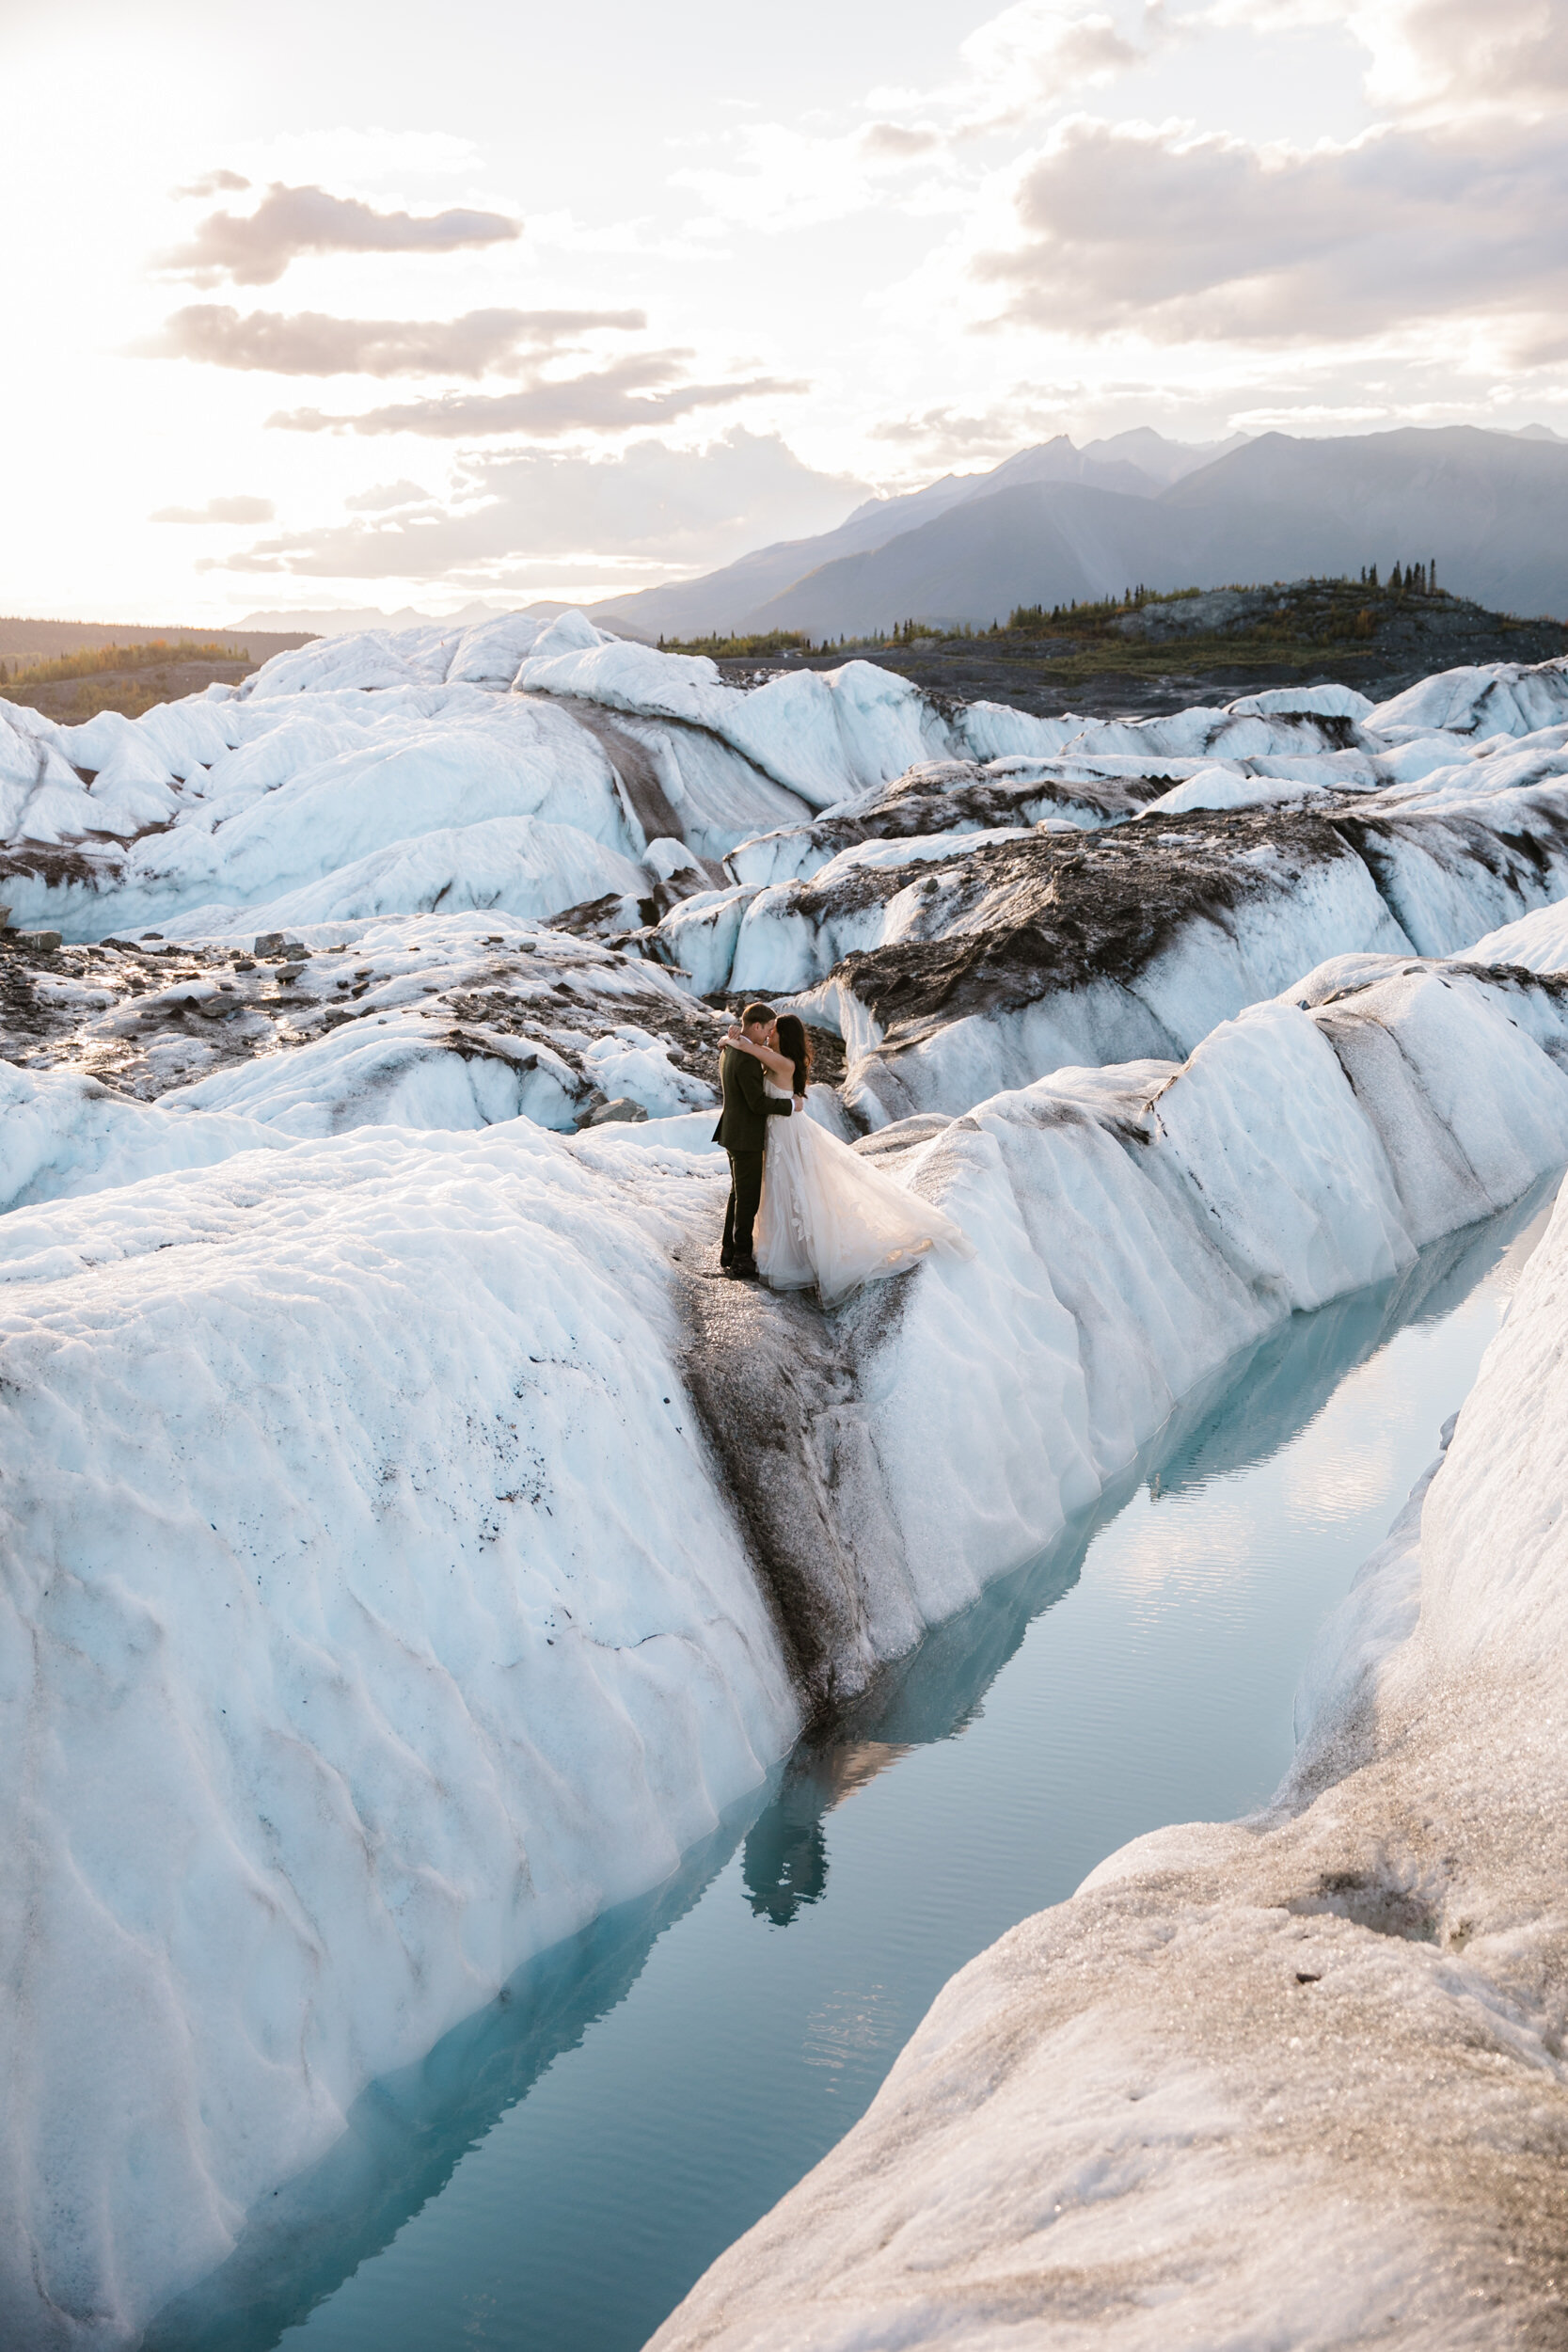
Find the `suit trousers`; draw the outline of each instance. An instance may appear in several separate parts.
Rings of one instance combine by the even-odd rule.
[[[760,1202],[764,1164],[763,1151],[730,1151],[728,1154],[731,1169],[731,1185],[723,1230],[721,1262],[727,1263],[734,1260],[750,1260],[753,1255],[753,1226]]]

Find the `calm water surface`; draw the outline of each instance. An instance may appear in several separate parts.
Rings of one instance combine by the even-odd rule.
[[[1291,1758],[1292,1691],[1314,1632],[1387,1527],[1465,1394],[1547,1212],[1540,1198],[1430,1252],[1407,1279],[1295,1321],[1191,1403],[1090,1516],[900,1664],[828,1743],[799,1754],[652,1898],[622,1908],[521,1970],[503,1999],[446,2039],[421,2065],[372,2087],[333,2156],[271,2201],[224,2271],[165,2315],[150,2340],[159,2352],[635,2352],[711,2260],[792,2185],[859,2118],[943,1980],[1013,1923],[1068,1895],[1104,1854],[1168,1821],[1235,1816],[1267,1798]]]

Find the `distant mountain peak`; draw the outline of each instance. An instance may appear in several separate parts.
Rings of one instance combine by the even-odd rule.
[[[598,604],[592,616],[611,628],[677,639],[787,629],[828,640],[880,634],[907,621],[987,626],[1017,606],[1053,606],[1119,596],[1138,583],[1154,590],[1316,577],[1355,579],[1364,568],[1435,561],[1441,585],[1492,608],[1527,615],[1568,612],[1568,438],[1544,425],[1515,433],[1472,426],[1399,426],[1359,436],[1235,435],[1207,445],[1175,442],[1146,425],[1077,448],[1065,434],[1031,446],[982,473],[946,476],[923,490],[872,502],[833,532],[764,548],[716,573]]]

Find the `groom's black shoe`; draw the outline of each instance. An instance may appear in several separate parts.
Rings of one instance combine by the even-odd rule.
[[[731,1269],[734,1263],[733,1251],[721,1249],[719,1263],[721,1271],[727,1271]]]
[[[753,1256],[734,1258],[726,1270],[731,1279],[752,1280],[760,1279],[759,1269]]]

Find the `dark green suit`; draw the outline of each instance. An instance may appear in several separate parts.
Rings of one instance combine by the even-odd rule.
[[[793,1102],[767,1096],[763,1065],[749,1054],[726,1047],[721,1055],[721,1114],[712,1138],[725,1148],[730,1159],[732,1181],[724,1225],[721,1263],[752,1260],[753,1253],[753,1225],[760,1200],[768,1117],[792,1113]]]

